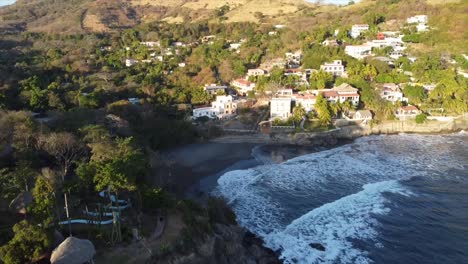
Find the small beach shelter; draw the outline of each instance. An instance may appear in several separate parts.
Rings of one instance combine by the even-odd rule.
[[[76,264],[93,263],[93,257],[95,254],[95,248],[91,241],[83,239],[79,239],[74,237],[69,237],[59,245],[52,253],[50,261],[53,264]]]

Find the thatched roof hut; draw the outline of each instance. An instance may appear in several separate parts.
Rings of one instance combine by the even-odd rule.
[[[18,196],[14,198],[11,202],[9,206],[12,211],[21,214],[26,214],[26,207],[33,202],[33,197],[31,193],[29,192],[23,192],[19,194],[18,195]]]
[[[53,252],[50,260],[52,264],[81,264],[91,262],[95,253],[95,248],[91,241],[83,239],[79,239],[74,237],[68,237],[65,241],[60,244]]]

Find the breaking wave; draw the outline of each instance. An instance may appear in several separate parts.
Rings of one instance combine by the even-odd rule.
[[[445,171],[466,168],[468,157],[454,155],[450,150],[450,144],[466,144],[466,137],[459,135],[452,136],[426,136],[410,135],[376,136],[358,139],[354,143],[332,149],[295,158],[280,164],[274,164],[263,158],[267,164],[246,170],[229,171],[218,180],[217,193],[225,197],[235,211],[240,224],[263,238],[267,246],[275,250],[279,250],[286,263],[367,263],[371,262],[365,249],[358,245],[357,241],[372,241],[374,247],[380,247],[378,240],[378,232],[379,222],[375,216],[388,214],[390,210],[387,205],[391,200],[386,199],[386,193],[406,196],[412,193],[404,184],[405,180],[415,177],[441,177]],[[319,243],[325,247],[325,251],[314,249],[309,243]]]

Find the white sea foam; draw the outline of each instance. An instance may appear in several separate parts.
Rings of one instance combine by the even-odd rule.
[[[240,224],[264,238],[269,246],[275,249],[283,248],[283,257],[288,261],[298,260],[298,263],[326,262],[335,263],[369,263],[366,252],[358,247],[353,247],[352,239],[375,240],[373,244],[382,246],[376,238],[377,220],[371,216],[378,214],[388,213],[383,192],[408,193],[397,182],[414,177],[450,177],[450,173],[444,173],[453,169],[463,169],[467,164],[468,158],[462,154],[455,155],[451,150],[451,144],[467,145],[466,136],[435,136],[401,135],[399,136],[379,136],[360,138],[351,144],[328,150],[299,157],[280,164],[269,164],[246,170],[231,171],[223,175],[218,181],[218,192],[228,200],[235,211]],[[308,244],[314,242],[323,243],[327,249],[324,253],[311,248]]]
[[[386,200],[382,194],[386,192],[397,193],[406,195],[410,194],[396,180],[383,182],[365,185],[363,191],[342,198],[338,200],[315,209],[295,220],[282,231],[266,236],[267,246],[275,250],[282,250],[282,257],[286,263],[370,263],[366,252],[353,247],[352,240],[374,240],[377,236],[376,227],[378,223],[372,216],[377,215],[388,214],[389,210],[385,205]],[[324,252],[310,247],[310,243],[319,243],[326,247]]]

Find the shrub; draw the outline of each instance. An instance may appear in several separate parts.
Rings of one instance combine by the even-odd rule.
[[[424,114],[421,114],[417,115],[415,120],[417,124],[421,124],[425,122],[427,119],[427,115],[423,113]]]

